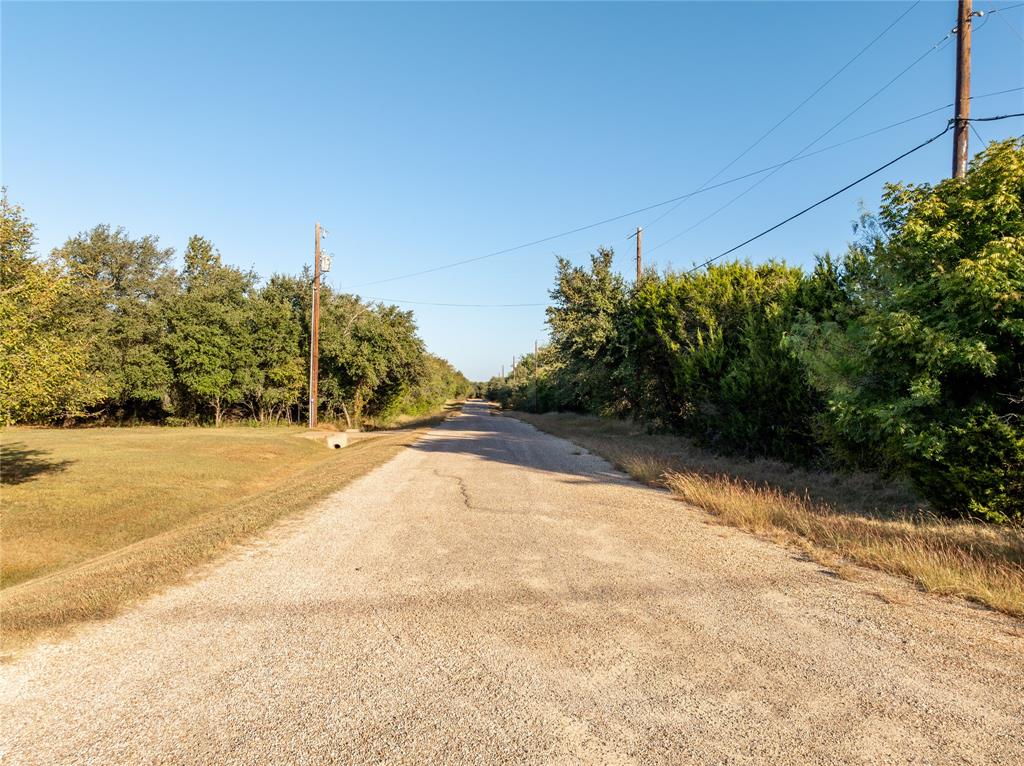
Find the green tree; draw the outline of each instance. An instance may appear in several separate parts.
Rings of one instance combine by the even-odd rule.
[[[563,397],[559,407],[608,414],[622,412],[625,406],[624,385],[629,376],[621,331],[627,299],[627,290],[623,278],[612,270],[614,251],[601,247],[591,258],[589,269],[574,266],[565,258],[558,258],[555,285],[550,294],[552,304],[547,310],[547,320],[551,334],[551,344],[563,363],[559,373]]]
[[[165,328],[162,316],[162,302],[177,291],[177,277],[169,264],[174,250],[160,248],[156,237],[130,238],[123,229],[101,225],[70,239],[51,254],[51,262],[78,288],[62,307],[61,313],[72,317],[79,333],[89,344],[89,368],[102,384],[101,414],[118,417],[160,414],[169,404],[169,390],[172,380],[171,370],[163,353]]]
[[[472,393],[473,387],[466,377],[445,360],[427,352],[423,357],[423,374],[418,380],[406,386],[404,393],[394,401],[389,409],[395,414],[408,415],[421,415],[437,411],[448,401],[464,399]]]
[[[256,280],[255,275],[221,263],[220,257],[206,240],[200,237],[191,237],[185,256],[185,276],[182,293],[169,302],[166,313],[168,328],[167,345],[175,377],[183,399],[195,413],[212,413],[215,425],[221,426],[227,408],[243,400],[248,386],[253,387],[259,365],[253,345],[250,321],[252,315],[249,304]]]
[[[299,344],[303,329],[288,303],[264,291],[248,300],[245,309],[247,343],[251,352],[247,357],[248,364],[237,372],[242,396],[252,416],[260,422],[277,421],[297,402],[307,386],[307,366]]]
[[[183,258],[182,279],[187,288],[192,290],[211,287],[218,277],[222,275],[222,266],[221,256],[210,241],[199,235],[192,235],[189,239]]]
[[[877,221],[876,236],[851,248],[846,277],[851,304],[850,321],[803,323],[795,342],[829,404],[825,424],[836,451],[852,461],[906,473],[939,510],[994,520],[1024,519],[1024,139],[994,143],[974,159],[965,179],[950,179],[935,185],[888,185]]]
[[[394,306],[366,304],[353,296],[324,292],[321,297],[320,373],[322,402],[329,416],[343,415],[351,427],[360,427],[365,416],[387,413],[404,394],[421,380],[425,372],[424,346],[417,334],[412,312],[401,310]]]
[[[39,262],[33,253],[35,241],[34,228],[19,206],[11,204],[4,189],[0,203],[0,412],[5,423],[24,422],[47,422],[77,415],[92,403],[97,394],[93,379],[87,373],[88,350],[82,338],[73,332],[74,322],[61,308],[76,297],[76,285],[48,264]]]
[[[642,387],[638,416],[655,427],[683,431],[716,448],[756,455],[768,455],[804,462],[815,454],[810,421],[819,404],[798,358],[784,343],[786,333],[806,303],[812,303],[815,295],[799,269],[775,262],[754,266],[746,262],[714,264],[698,274],[673,274],[647,279],[634,295],[629,343]]]

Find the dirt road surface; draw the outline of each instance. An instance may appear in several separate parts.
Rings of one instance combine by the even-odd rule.
[[[401,455],[313,509],[194,578],[105,623],[89,626],[63,642],[37,647],[0,668],[0,760],[7,764],[633,764],[1011,764],[1024,762],[1024,635],[1020,623],[962,603],[932,598],[878,575],[848,582],[774,544],[712,523],[665,493],[632,483],[601,460],[513,419],[471,405]],[[900,603],[886,603],[877,592],[901,588]]]

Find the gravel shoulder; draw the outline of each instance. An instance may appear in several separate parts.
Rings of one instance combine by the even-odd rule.
[[[984,764],[1024,762],[1024,633],[1019,622],[963,603],[929,597],[880,574],[847,581],[777,545],[715,523],[661,491],[640,486],[576,446],[471,404],[392,460],[189,582],[59,643],[38,646],[0,669],[0,762],[11,764],[495,763]]]

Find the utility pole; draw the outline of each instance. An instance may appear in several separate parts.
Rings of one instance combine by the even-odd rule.
[[[963,178],[966,173],[968,160],[971,60],[971,31],[973,15],[972,0],[959,0],[958,6],[957,37],[957,59],[955,105],[953,160],[952,174],[954,178]]]
[[[315,225],[315,248],[313,290],[312,295],[310,356],[309,399],[309,418],[308,423],[310,430],[317,427],[318,377],[318,342],[321,274],[321,226],[318,221]]]
[[[636,281],[637,285],[641,281],[642,273],[642,228],[637,226],[636,235]]]
[[[637,227],[635,234],[631,235],[626,239],[636,237],[636,284],[640,283],[642,276],[642,227]]]
[[[534,350],[533,370],[534,406],[535,412],[539,411],[538,398],[538,368],[539,364],[538,349],[538,343],[535,339]]]

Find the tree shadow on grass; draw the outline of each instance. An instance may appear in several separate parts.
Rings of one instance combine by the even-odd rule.
[[[66,460],[49,460],[49,452],[30,448],[19,442],[3,444],[0,448],[0,485],[14,485],[26,482],[48,473],[59,473],[67,469],[74,461]]]

